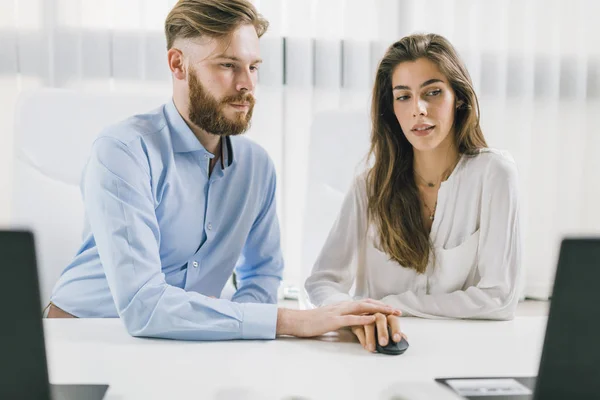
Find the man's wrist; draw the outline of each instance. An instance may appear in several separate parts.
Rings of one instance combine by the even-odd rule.
[[[292,328],[293,325],[291,321],[293,320],[293,314],[298,311],[284,308],[279,308],[277,314],[276,335],[293,335]]]

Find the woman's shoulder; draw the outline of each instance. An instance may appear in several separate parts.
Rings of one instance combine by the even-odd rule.
[[[464,174],[467,178],[465,182],[482,187],[513,187],[518,186],[518,172],[517,165],[513,157],[508,151],[504,150],[489,148],[484,148],[476,151],[469,155],[465,155]]]
[[[350,190],[354,192],[358,197],[363,198],[367,198],[367,183],[368,179],[369,171],[368,169],[364,169],[355,175],[352,181]]]
[[[467,169],[475,173],[483,173],[486,177],[499,176],[503,177],[516,175],[517,171],[517,165],[514,158],[508,151],[494,148],[483,148],[475,150],[472,154],[465,155],[467,162]]]

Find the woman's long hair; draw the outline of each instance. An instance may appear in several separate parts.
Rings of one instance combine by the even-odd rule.
[[[479,104],[468,72],[452,45],[444,37],[434,34],[418,34],[405,37],[389,47],[378,67],[372,97],[371,117],[372,122],[371,146],[369,155],[375,160],[367,175],[368,219],[377,229],[378,241],[377,246],[392,259],[404,267],[413,269],[422,274],[427,268],[431,246],[429,235],[423,220],[421,202],[414,176],[413,161],[414,155],[412,146],[405,136],[393,110],[392,77],[394,70],[400,63],[425,58],[434,63],[447,78],[455,94],[456,104],[453,127],[455,144],[460,154],[474,154],[478,149],[487,147],[479,122]]]

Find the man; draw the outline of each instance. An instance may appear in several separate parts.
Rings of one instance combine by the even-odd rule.
[[[166,19],[168,62],[173,78],[173,100],[149,114],[135,116],[105,130],[95,141],[82,178],[82,191],[86,214],[84,241],[74,260],[64,271],[55,287],[47,317],[121,317],[130,335],[194,340],[269,339],[278,335],[314,336],[345,326],[363,325],[374,322],[374,313],[394,314],[399,312],[381,303],[370,300],[345,303],[308,311],[278,309],[274,303],[283,268],[275,201],[276,176],[271,160],[260,146],[238,135],[248,129],[255,101],[253,96],[260,62],[259,39],[269,26],[248,1],[182,0],[177,3]],[[238,278],[238,289],[231,301],[218,298],[234,267]]]

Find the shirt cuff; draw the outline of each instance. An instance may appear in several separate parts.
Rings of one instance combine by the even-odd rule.
[[[242,339],[275,339],[276,335],[278,305],[274,304],[242,303],[244,304],[240,304],[243,314],[242,325],[241,329]]]

